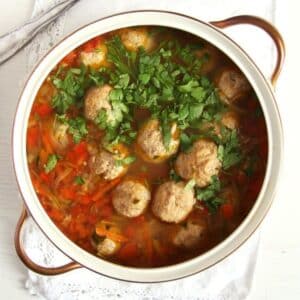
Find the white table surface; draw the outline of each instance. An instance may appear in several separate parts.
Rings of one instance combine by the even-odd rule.
[[[272,207],[261,227],[261,238],[259,256],[256,268],[254,284],[248,300],[293,300],[300,299],[300,199],[298,189],[299,183],[300,155],[299,122],[300,100],[295,87],[299,86],[299,58],[300,48],[299,44],[298,1],[276,0],[278,13],[275,23],[285,38],[288,54],[284,70],[277,86],[277,99],[284,126],[285,136],[285,162],[276,198]],[[19,82],[25,77],[26,54],[22,51],[11,60],[0,66],[0,97],[1,101],[0,120],[0,275],[0,299],[37,299],[37,297],[30,296],[24,285],[26,277],[26,270],[15,254],[13,239],[14,230],[21,207],[21,200],[18,196],[11,160],[10,147],[10,140],[13,116],[21,86]],[[0,35],[20,24],[30,16],[33,0],[0,0]]]

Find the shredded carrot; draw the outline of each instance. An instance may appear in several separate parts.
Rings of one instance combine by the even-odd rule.
[[[38,145],[39,135],[39,127],[37,126],[33,126],[29,128],[28,127],[27,134],[27,146],[30,148],[36,147]]]
[[[110,230],[105,229],[104,226],[97,226],[95,232],[96,230],[96,234],[100,236],[105,236],[110,239],[117,242],[126,242],[128,239],[124,236],[118,233],[114,232]]]
[[[93,201],[97,201],[101,199],[104,195],[110,191],[117,185],[118,185],[121,180],[120,178],[116,178],[107,183],[102,184],[96,192],[96,193],[93,194],[92,199]]]
[[[49,154],[55,152],[53,151],[53,147],[50,136],[48,131],[44,130],[42,134],[42,141],[45,149],[48,155]]]
[[[44,166],[46,163],[47,162],[49,153],[44,149],[42,148],[39,154],[39,161],[42,166]]]

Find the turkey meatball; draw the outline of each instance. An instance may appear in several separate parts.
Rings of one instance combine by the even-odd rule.
[[[221,74],[217,77],[216,84],[219,89],[220,93],[220,98],[223,102],[228,103],[232,103],[247,95],[251,88],[245,76],[241,74],[241,72],[234,69],[224,69]]]
[[[106,180],[111,180],[121,176],[125,174],[128,168],[128,164],[118,163],[129,155],[129,151],[128,151],[127,147],[122,144],[117,144],[110,152],[104,149],[100,149],[96,154],[91,156],[89,163],[91,171],[96,175],[100,175]]]
[[[154,215],[163,221],[171,223],[178,223],[184,220],[192,210],[196,200],[194,196],[194,192],[193,188],[188,188],[184,182],[178,182],[168,181],[159,186],[155,194],[154,199],[152,205],[152,211]]]
[[[152,39],[145,28],[130,28],[128,29],[124,29],[120,30],[120,37],[124,45],[128,50],[132,51],[136,51],[139,49],[138,48],[142,47],[146,50],[150,50],[152,47],[153,41]]]
[[[228,111],[224,113],[223,114],[221,117],[221,124],[225,126],[227,128],[233,130],[233,129],[237,129],[239,124],[239,117],[237,113],[233,111]]]
[[[82,51],[80,54],[80,61],[86,66],[88,66],[94,68],[98,68],[107,64],[106,58],[107,50],[106,46],[104,44],[100,44],[92,51]]]
[[[238,128],[239,124],[239,117],[237,113],[233,111],[227,111],[221,115],[221,117],[220,122],[209,122],[203,123],[200,129],[203,133],[209,131],[214,134],[221,138],[221,125],[225,126],[228,129],[233,130]]]
[[[156,119],[150,119],[141,127],[138,133],[136,146],[136,150],[143,160],[153,163],[160,163],[166,160],[171,156],[177,152],[180,143],[179,138],[179,130],[175,122],[171,127],[171,140],[167,149],[165,145],[164,145],[162,132],[159,121]]]
[[[136,217],[142,214],[146,209],[149,203],[151,198],[151,194],[147,186],[141,182],[137,180],[131,179],[127,179],[118,185],[114,191],[112,201],[114,207],[117,212],[122,215],[129,218]]]
[[[218,174],[221,167],[221,163],[217,157],[217,146],[214,142],[207,139],[198,139],[193,145],[190,151],[186,153],[180,153],[177,158],[175,164],[175,169],[178,175],[180,175],[183,179],[187,180],[194,179],[199,187],[204,187],[211,183],[211,177]]]
[[[202,238],[205,231],[205,226],[203,225],[194,223],[189,221],[186,225],[181,227],[175,236],[173,242],[176,246],[186,248],[192,248],[196,246]]]
[[[197,58],[204,59],[204,61],[202,65],[200,70],[201,72],[201,74],[208,75],[206,74],[210,73],[215,70],[219,62],[220,56],[220,54],[216,48],[209,45],[205,45],[204,47],[200,49],[195,52]]]

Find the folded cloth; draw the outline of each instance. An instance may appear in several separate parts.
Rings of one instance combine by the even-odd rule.
[[[259,233],[255,233],[249,240],[236,251],[221,262],[207,270],[192,276],[171,282],[152,284],[138,284],[119,281],[96,274],[86,269],[80,269],[61,275],[50,277],[38,275],[29,270],[26,285],[31,294],[35,294],[50,300],[101,299],[122,299],[183,300],[195,299],[206,300],[245,299],[250,289],[257,256]],[[269,0],[257,2],[252,1],[242,2],[238,0],[204,0],[200,1],[192,0],[188,1],[184,0],[173,1],[169,0],[150,1],[146,0],[133,1],[112,0],[108,1],[86,0],[81,1],[37,36],[27,48],[28,60],[28,71],[48,49],[64,35],[85,24],[104,16],[123,11],[142,9],[160,9],[179,12],[208,21],[220,19],[239,14],[257,14],[270,20],[273,20],[273,1]],[[28,255],[36,262],[45,266],[58,266],[70,260],[58,250],[43,234],[30,217],[26,222],[23,232],[23,242]],[[235,39],[241,43],[251,55],[266,74],[270,74],[273,60],[272,50],[270,41],[264,39],[264,36],[257,32],[247,28],[247,36],[244,30],[232,30]],[[37,14],[49,5],[49,0],[36,0],[33,14]],[[260,51],[256,51],[257,45],[260,45]],[[61,0],[52,0],[56,3]]]

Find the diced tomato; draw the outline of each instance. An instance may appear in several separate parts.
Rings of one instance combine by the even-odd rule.
[[[40,136],[39,128],[38,126],[35,126],[28,128],[27,133],[27,145],[29,148],[33,148],[37,146],[38,145],[38,141]]]
[[[40,174],[40,179],[41,177],[42,181],[48,184],[50,184],[51,180],[51,175],[50,173],[42,172]]]
[[[221,212],[224,218],[227,219],[231,219],[233,217],[234,211],[233,205],[229,203],[228,203],[221,205]]]
[[[89,214],[88,220],[89,224],[90,224],[94,225],[98,220],[98,216],[91,214],[90,216]]]
[[[133,258],[137,256],[138,252],[138,249],[136,244],[132,242],[128,242],[130,243],[126,243],[119,251],[117,255],[119,258],[120,259],[124,261],[124,260],[128,261]]]
[[[95,38],[85,43],[82,47],[83,51],[86,52],[91,52],[98,46],[101,41],[101,37],[95,37]]]
[[[33,112],[34,112],[40,116],[42,118],[48,117],[53,111],[52,107],[47,103],[38,103],[33,106]]]
[[[53,208],[51,208],[48,212],[49,216],[55,221],[60,222],[64,219],[64,215],[60,210]]]
[[[75,187],[64,186],[60,188],[59,194],[64,198],[68,200],[76,200],[77,198],[77,194],[75,189],[73,188]]]
[[[85,194],[87,195],[81,195],[79,199],[80,199],[80,203],[84,205],[87,204],[91,203],[92,202],[92,198],[91,195]]]
[[[67,155],[67,159],[72,163],[77,165],[81,165],[82,163],[88,159],[88,155],[87,146],[86,142],[83,141],[78,144],[74,146],[74,148],[70,151],[69,151]]]
[[[61,63],[65,64],[69,66],[75,65],[74,64],[77,58],[78,53],[75,51],[73,51],[71,52],[62,59]]]

